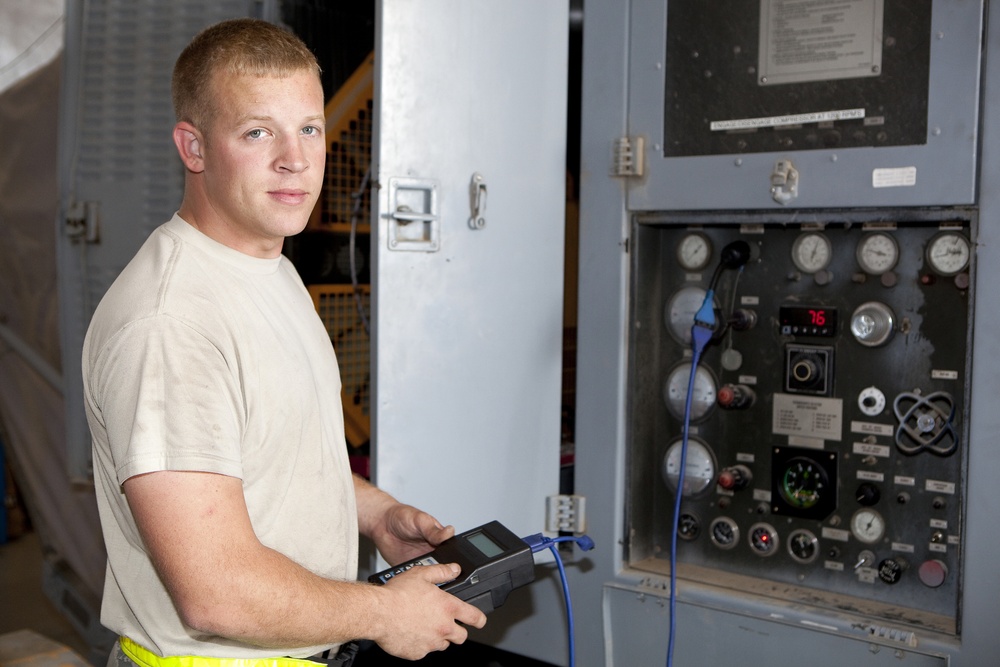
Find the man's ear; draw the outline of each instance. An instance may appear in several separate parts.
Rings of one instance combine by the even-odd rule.
[[[180,121],[173,128],[173,139],[181,159],[187,169],[192,172],[199,173],[204,170],[204,160],[202,154],[203,141],[201,133],[191,124],[185,121]]]

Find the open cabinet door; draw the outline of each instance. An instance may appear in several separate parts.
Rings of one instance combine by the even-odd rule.
[[[558,493],[561,397],[568,3],[531,0],[380,0],[377,10],[374,175],[378,209],[373,212],[374,322],[373,474],[378,485],[403,501],[419,506],[462,531],[496,519],[521,536],[544,530],[545,497]]]

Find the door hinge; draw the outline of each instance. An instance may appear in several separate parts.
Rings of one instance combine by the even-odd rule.
[[[100,207],[99,202],[93,201],[73,202],[67,210],[64,229],[67,237],[75,241],[81,240],[87,243],[98,243],[100,235],[99,213]]]
[[[582,534],[586,532],[585,497],[580,495],[554,495],[546,497],[546,531],[552,533],[565,533]]]
[[[644,159],[644,139],[640,137],[631,138],[627,137],[621,137],[615,141],[614,160],[614,175],[624,177],[642,176]]]

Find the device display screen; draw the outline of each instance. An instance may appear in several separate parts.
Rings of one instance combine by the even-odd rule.
[[[466,540],[475,547],[488,558],[492,558],[503,553],[502,547],[492,540],[484,533],[480,531],[467,536]]]
[[[792,307],[782,306],[779,315],[782,335],[797,335],[831,337],[836,335],[837,315],[836,309],[825,307]]]

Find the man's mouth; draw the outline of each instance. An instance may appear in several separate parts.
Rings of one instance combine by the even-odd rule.
[[[297,205],[302,203],[308,196],[308,192],[298,189],[280,189],[273,190],[268,193],[272,198],[281,203],[292,205]]]

